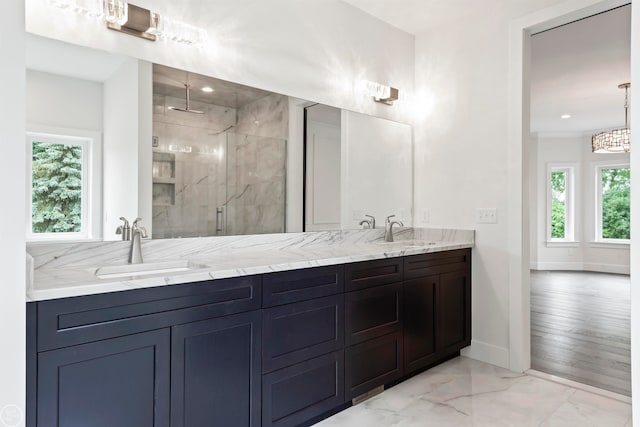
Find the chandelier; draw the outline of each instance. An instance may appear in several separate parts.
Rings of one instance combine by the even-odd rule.
[[[630,83],[619,84],[618,88],[625,89],[625,101],[624,105],[625,113],[625,124],[624,128],[607,131],[596,134],[592,136],[592,152],[597,153],[615,153],[630,152],[630,129],[628,123],[628,110],[629,106],[628,97],[628,92],[630,85]]]

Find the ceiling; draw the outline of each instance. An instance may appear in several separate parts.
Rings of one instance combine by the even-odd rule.
[[[624,125],[624,92],[616,87],[630,79],[630,49],[631,5],[623,7],[532,36],[531,98],[531,128],[534,132],[557,133],[581,133]],[[485,2],[473,2],[462,0],[439,1],[421,0],[343,0],[348,3],[394,26],[412,34],[424,34],[428,28],[438,26],[466,16],[483,16],[481,8],[486,8]],[[562,114],[571,114],[571,119],[560,119]]]
[[[531,131],[536,132],[583,132],[624,126],[624,91],[617,88],[620,83],[630,82],[630,59],[631,5],[619,8],[532,36],[531,101]],[[563,114],[571,115],[570,119],[560,119]]]
[[[191,85],[190,100],[232,108],[239,108],[271,94],[270,92],[198,74],[154,64],[153,71],[153,93],[178,98],[185,98],[185,83]],[[211,87],[214,91],[210,93],[206,93],[201,90],[205,87]]]

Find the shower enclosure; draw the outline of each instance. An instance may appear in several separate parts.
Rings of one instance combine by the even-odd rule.
[[[153,156],[153,238],[199,237],[203,236],[278,233],[285,232],[286,140],[229,132],[204,136],[202,140],[194,139],[194,128],[173,125],[171,129],[164,129],[164,134],[173,134],[164,145],[161,136],[156,139]],[[176,138],[175,132],[182,132],[184,136]]]
[[[286,140],[289,134],[289,100],[286,96],[217,79],[154,64],[153,69],[153,154],[152,237],[157,238],[169,238],[274,233],[285,232],[285,212]]]

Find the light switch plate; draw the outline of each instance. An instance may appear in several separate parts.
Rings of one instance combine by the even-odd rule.
[[[430,216],[429,209],[425,208],[423,208],[421,214],[421,221],[424,223],[428,223],[430,220]]]
[[[497,208],[476,208],[476,223],[483,224],[493,224],[497,223]]]

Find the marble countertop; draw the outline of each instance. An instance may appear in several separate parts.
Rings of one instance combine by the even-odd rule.
[[[128,248],[128,242],[101,242],[97,244],[72,244],[49,246],[40,245],[27,248],[31,266],[30,281],[27,285],[27,301],[36,301],[145,288],[258,274],[419,254],[474,247],[474,231],[465,230],[409,229],[399,233],[395,243],[384,242],[377,230],[368,230],[345,232],[299,233],[288,235],[286,241],[281,239],[280,235],[263,236],[250,238],[253,244],[244,243],[238,247],[240,239],[246,241],[246,237],[227,238],[227,242],[220,242],[220,238],[177,239],[145,242],[149,253],[145,258],[146,262],[162,263],[167,261],[188,260],[192,267],[187,270],[112,278],[99,278],[96,274],[97,268],[108,265],[124,265],[126,257],[120,258],[122,248]],[[211,245],[223,245],[211,251]]]

